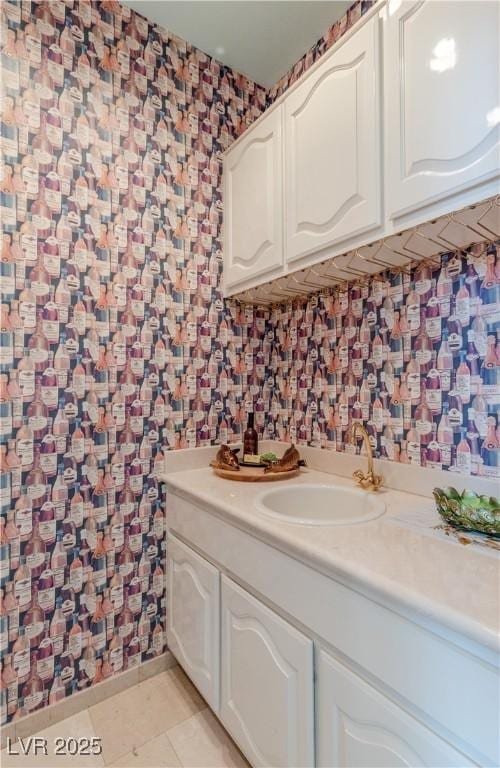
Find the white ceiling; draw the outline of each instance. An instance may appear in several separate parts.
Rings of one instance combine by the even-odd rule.
[[[275,84],[350,6],[352,1],[334,0],[214,0],[124,0],[125,4],[140,13],[151,21],[165,28],[258,83],[268,88]]]

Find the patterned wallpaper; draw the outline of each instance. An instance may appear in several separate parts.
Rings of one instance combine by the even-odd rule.
[[[254,358],[265,369],[265,387],[254,394],[256,420],[265,437],[351,452],[361,449],[348,441],[348,427],[356,419],[366,425],[375,455],[384,459],[492,478],[500,477],[500,246],[482,244],[467,251],[445,254],[439,268],[423,264],[408,275],[388,273],[337,294],[315,295],[306,302],[290,304],[271,311],[264,342]]]
[[[221,153],[265,107],[265,91],[113,1],[49,2],[1,2],[2,80],[0,130],[2,161],[0,200],[2,223],[0,397],[0,492],[2,721],[15,719],[162,653],[165,642],[165,556],[164,511],[156,472],[163,462],[162,444],[169,448],[208,444],[219,435],[230,440],[240,430],[243,393],[251,365],[256,325],[224,307],[219,286],[221,267]]]

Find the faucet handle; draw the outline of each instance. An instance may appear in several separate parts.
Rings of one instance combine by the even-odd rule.
[[[374,491],[378,490],[382,485],[384,479],[382,475],[377,475],[373,473],[371,473],[371,477],[370,478],[372,487]]]
[[[363,489],[371,489],[372,491],[376,491],[382,486],[383,482],[383,476],[377,475],[370,471],[366,475],[360,468],[353,473],[353,477]]]

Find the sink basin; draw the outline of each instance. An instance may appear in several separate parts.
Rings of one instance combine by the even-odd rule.
[[[260,512],[270,517],[290,523],[309,526],[347,525],[366,522],[380,517],[385,511],[385,503],[373,494],[362,490],[340,486],[313,484],[303,484],[299,485],[287,485],[267,490],[258,497],[257,505]]]

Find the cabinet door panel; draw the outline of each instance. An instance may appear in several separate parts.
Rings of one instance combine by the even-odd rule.
[[[313,728],[313,667],[312,642],[273,612],[228,579],[222,575],[221,702],[221,719],[254,766],[310,766],[314,765]]]
[[[219,573],[217,569],[170,534],[168,538],[167,552],[168,556],[168,593],[169,597],[167,629],[167,638],[168,646],[206,700],[214,710],[218,712],[219,694],[219,623],[220,619],[219,604]]]
[[[282,220],[283,214],[282,198],[283,194],[282,176],[283,172],[282,153],[282,106],[275,109],[255,126],[249,129],[248,133],[236,147],[228,152],[224,162],[224,200],[225,210],[224,233],[224,274],[226,291],[230,291],[232,286],[269,272],[276,272],[283,264]]]
[[[479,0],[459,2],[405,0],[398,8],[395,3],[389,4],[384,33],[386,112],[386,136],[387,192],[390,216],[394,217],[418,209],[463,190],[492,179],[499,173],[499,102],[500,94],[499,61],[500,7],[498,3]],[[479,187],[477,200],[484,196]],[[452,199],[448,207],[452,209],[454,204]]]
[[[379,107],[380,93],[379,36],[379,19],[374,17],[336,51],[285,100],[285,154],[287,245],[287,262],[294,261],[312,252],[353,237],[381,224]]]
[[[327,768],[444,768],[455,768],[475,765],[446,742],[433,733],[322,649],[318,656],[317,684],[318,690],[318,765]]]

